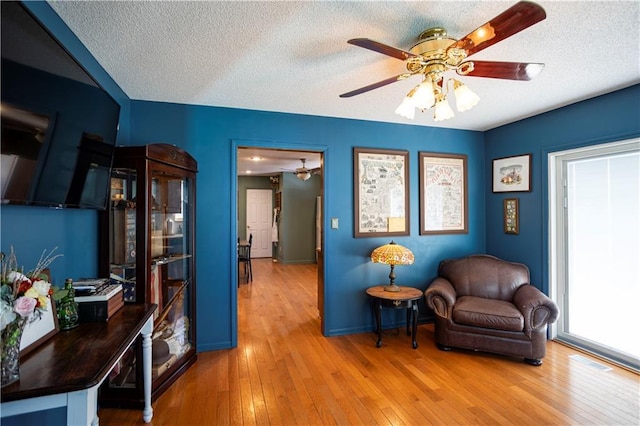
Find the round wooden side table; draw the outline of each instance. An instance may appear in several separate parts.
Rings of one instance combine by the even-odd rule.
[[[375,347],[381,347],[382,343],[382,333],[381,314],[383,307],[387,307],[397,309],[407,309],[407,335],[412,335],[412,346],[415,350],[418,346],[416,340],[418,313],[418,300],[423,297],[423,292],[416,288],[403,286],[399,286],[399,291],[394,292],[386,291],[384,285],[367,288],[366,292],[372,299],[372,304],[376,320],[378,340]]]

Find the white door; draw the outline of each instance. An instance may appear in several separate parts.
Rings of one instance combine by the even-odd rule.
[[[272,190],[268,189],[247,189],[246,196],[247,201],[246,206],[246,223],[247,227],[246,234],[246,240],[251,233],[253,236],[251,252],[251,258],[257,258],[272,257],[272,235],[271,231],[272,225],[271,221],[272,217]]]

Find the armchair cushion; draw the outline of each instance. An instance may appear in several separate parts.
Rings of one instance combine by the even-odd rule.
[[[453,320],[455,323],[500,330],[515,331],[522,331],[524,326],[524,317],[516,307],[512,303],[499,300],[488,299],[471,296],[463,296],[458,299],[453,310]]]

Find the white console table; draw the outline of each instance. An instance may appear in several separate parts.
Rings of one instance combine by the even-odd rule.
[[[150,422],[153,415],[151,404],[151,336],[153,329],[153,313],[158,305],[144,305],[126,305],[105,322],[82,323],[75,329],[59,332],[21,360],[20,380],[3,388],[1,392],[2,401],[0,416],[4,418],[37,411],[66,407],[67,425],[98,425],[97,407],[98,389],[111,370],[140,334],[143,338],[144,390],[144,400],[143,421]]]

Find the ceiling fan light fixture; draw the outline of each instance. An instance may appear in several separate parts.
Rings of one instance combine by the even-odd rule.
[[[308,171],[300,171],[296,173],[296,177],[301,180],[304,181],[308,180],[311,176],[311,173]]]
[[[405,62],[407,73],[399,74],[340,95],[340,97],[350,97],[406,79],[414,75],[424,75],[424,81],[409,92],[395,113],[412,120],[415,116],[415,109],[425,110],[434,107],[434,121],[442,121],[453,117],[454,113],[447,101],[446,96],[450,93],[448,84],[452,79],[446,80],[446,86],[443,77],[444,72],[454,71],[458,74],[479,77],[526,81],[531,79],[543,69],[544,64],[474,60],[468,61],[469,57],[530,27],[546,18],[546,12],[541,6],[531,1],[521,0],[477,29],[458,40],[448,37],[445,28],[432,28],[422,32],[417,43],[407,51],[366,38],[356,38],[348,40],[349,44],[368,49]],[[462,112],[468,110],[477,104],[480,98],[467,87],[454,79],[454,91],[458,111]]]
[[[415,92],[413,96],[413,102],[416,108],[423,110],[428,109],[434,106],[435,100],[433,82],[430,76],[428,74],[421,84],[417,86]]]
[[[306,167],[306,159],[302,158],[303,159],[300,159],[302,163],[302,167],[296,169],[295,174],[298,179],[304,181],[308,180],[311,176],[311,172]]]
[[[395,113],[399,115],[408,119],[413,120],[415,116],[415,105],[414,100],[412,97],[415,92],[414,88],[403,100],[401,104],[396,108]]]
[[[434,121],[441,121],[449,119],[454,117],[454,113],[449,104],[445,96],[443,95],[439,95],[435,104]]]
[[[454,93],[456,100],[456,104],[458,112],[462,112],[470,109],[478,103],[480,99],[478,95],[461,82],[453,78],[454,86]]]

